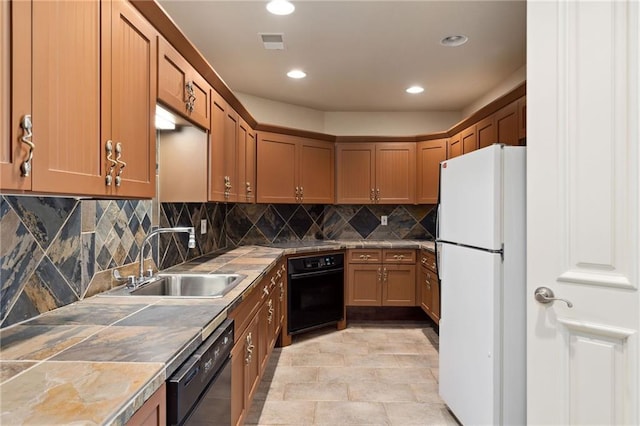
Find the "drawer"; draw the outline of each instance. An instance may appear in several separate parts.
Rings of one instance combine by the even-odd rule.
[[[237,342],[242,335],[261,306],[266,295],[264,291],[265,286],[268,290],[269,284],[268,277],[262,279],[260,283],[255,287],[251,291],[239,305],[229,313],[228,317],[234,319],[234,331],[235,341]]]
[[[348,251],[348,263],[382,263],[382,249],[353,249]]]
[[[429,269],[435,273],[436,272],[437,272],[435,255],[433,252],[423,249],[421,251],[420,257],[420,261],[421,265]]]
[[[416,260],[416,250],[402,249],[383,249],[383,259],[384,263],[394,263],[411,264],[415,264]]]

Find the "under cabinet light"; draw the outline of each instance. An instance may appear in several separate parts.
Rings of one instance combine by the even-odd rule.
[[[170,112],[158,105],[156,105],[155,124],[155,128],[158,130],[175,130],[176,126],[176,121],[174,115]]]

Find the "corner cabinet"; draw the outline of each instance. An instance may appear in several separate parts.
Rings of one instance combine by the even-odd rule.
[[[417,191],[416,202],[420,204],[436,204],[438,200],[440,162],[447,159],[447,139],[438,139],[436,140],[422,141],[417,144]]]
[[[416,306],[416,281],[415,250],[372,249],[355,249],[348,252],[349,263],[347,267],[347,306]]]
[[[337,157],[336,177],[337,183],[337,191],[336,202],[340,204],[411,204],[415,202],[416,172],[416,143],[336,143]]]
[[[257,202],[262,203],[297,203],[330,204],[334,203],[334,143],[275,133],[259,133],[257,147]]]
[[[153,120],[156,96],[156,31],[129,3],[119,0],[106,1],[66,2],[18,1],[2,2],[2,28],[11,28],[10,41],[3,32],[2,67],[2,101],[3,135],[0,151],[1,175],[0,189],[79,195],[152,198],[155,192],[155,132]],[[9,59],[6,54],[8,45],[14,53]],[[82,34],[75,38],[69,34]]]
[[[422,248],[421,253],[421,265],[418,272],[418,280],[420,292],[420,305],[423,311],[437,324],[439,324],[440,314],[440,283],[438,277],[436,266],[435,254]]]

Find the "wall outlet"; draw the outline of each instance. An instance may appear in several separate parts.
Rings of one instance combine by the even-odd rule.
[[[202,219],[201,222],[201,234],[206,234],[207,232],[207,223],[206,219]]]
[[[385,226],[388,225],[388,216],[384,215],[382,215],[381,218],[381,225]]]

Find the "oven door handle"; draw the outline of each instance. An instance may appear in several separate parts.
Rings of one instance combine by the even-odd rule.
[[[327,275],[339,272],[342,273],[344,270],[344,268],[336,268],[336,269],[308,272],[302,273],[290,274],[290,278],[293,279],[297,279],[318,276]]]

